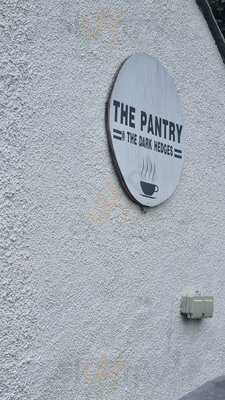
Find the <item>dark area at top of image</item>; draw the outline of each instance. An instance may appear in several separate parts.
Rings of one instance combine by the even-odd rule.
[[[220,29],[225,39],[225,0],[208,0],[209,4],[210,5],[215,18]]]

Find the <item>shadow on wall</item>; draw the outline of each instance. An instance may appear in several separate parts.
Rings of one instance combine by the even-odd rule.
[[[178,400],[225,400],[225,375],[222,376],[217,378],[211,381],[207,382],[203,385],[197,389],[195,391],[191,392],[180,399]]]

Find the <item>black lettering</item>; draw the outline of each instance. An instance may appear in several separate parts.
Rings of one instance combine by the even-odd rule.
[[[172,136],[173,138],[173,143],[175,140],[175,124],[173,122],[169,122],[169,140],[172,140]]]
[[[155,136],[159,135],[157,136],[161,137],[162,133],[162,121],[160,117],[158,118],[156,115],[155,118]]]
[[[148,138],[145,138],[146,144],[146,146],[145,147],[149,149],[153,149],[152,148],[151,142],[152,140]]]
[[[180,143],[181,139],[182,125],[180,125],[176,124],[177,131],[178,137],[178,143]]]
[[[121,103],[121,108],[120,123],[123,124],[124,122],[125,119],[125,125],[128,125],[128,105],[123,105],[125,104]]]
[[[164,119],[162,120],[164,127],[164,139],[168,138],[167,137],[167,131],[168,121]]]
[[[129,132],[127,132],[128,136],[128,142],[132,144],[137,145],[137,134]]]
[[[152,150],[152,140],[148,138],[144,137],[143,138],[140,134],[139,139],[139,146],[142,147],[147,148]]]
[[[148,126],[148,131],[147,129],[148,134],[150,131],[152,134],[153,135],[154,135],[154,131],[153,124],[152,116],[150,113],[149,117]]]
[[[114,113],[115,117],[114,119],[115,121],[116,122],[117,122],[118,116],[118,109],[120,106],[120,102],[116,100],[113,100],[113,105],[115,108],[115,115]]]
[[[135,109],[134,107],[130,107],[129,110],[129,125],[131,128],[135,128],[135,121],[134,123],[135,115]]]
[[[147,124],[147,114],[143,111],[141,111],[141,131],[143,131],[143,127]]]

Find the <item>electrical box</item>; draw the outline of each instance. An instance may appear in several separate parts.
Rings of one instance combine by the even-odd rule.
[[[184,296],[181,300],[180,311],[183,316],[188,319],[197,319],[210,318],[213,316],[214,302],[214,298],[211,296]]]

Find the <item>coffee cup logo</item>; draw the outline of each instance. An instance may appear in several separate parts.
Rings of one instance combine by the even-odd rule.
[[[143,159],[141,171],[141,177],[140,184],[142,191],[142,196],[147,197],[153,198],[153,194],[158,192],[160,190],[159,189],[158,185],[154,184],[153,181],[155,179],[156,173],[156,167],[154,162],[153,164],[149,157],[145,160]]]

